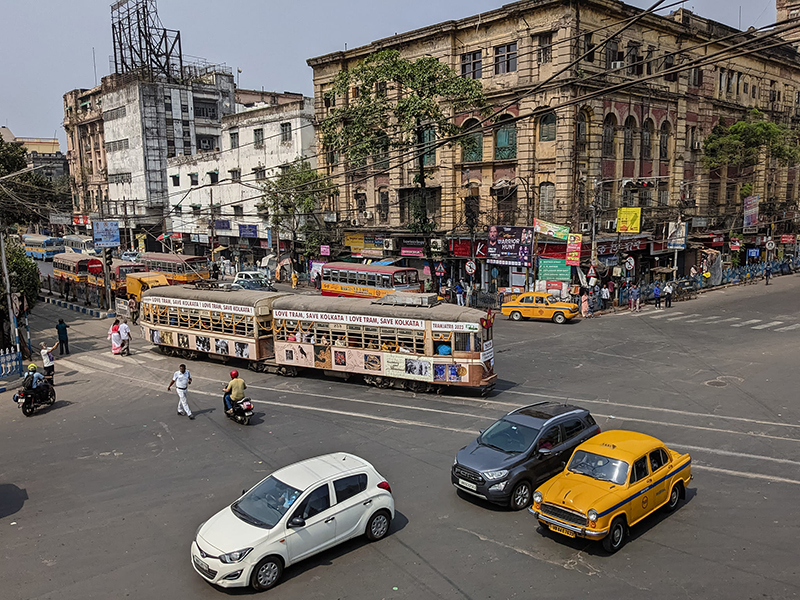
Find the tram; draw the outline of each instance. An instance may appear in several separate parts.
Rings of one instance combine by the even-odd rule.
[[[143,293],[141,305],[141,323],[145,337],[165,352],[189,359],[205,356],[225,360],[236,358],[248,361],[251,369],[257,371],[274,371],[291,377],[307,369],[316,369],[340,376],[361,375],[366,383],[382,388],[395,387],[420,392],[452,386],[490,390],[496,382],[492,334],[493,317],[475,309],[438,303],[435,296],[395,293],[376,300],[322,297],[244,290],[199,289],[187,286],[156,287]]]
[[[54,256],[64,252],[64,244],[61,238],[30,234],[22,234],[22,241],[25,252],[27,256],[40,260],[52,260]]]

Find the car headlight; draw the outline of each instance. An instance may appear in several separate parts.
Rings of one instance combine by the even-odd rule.
[[[598,518],[598,514],[594,509],[590,509],[587,514],[588,520],[591,522],[596,522]]]
[[[219,556],[219,560],[226,564],[230,564],[238,562],[245,558],[252,550],[254,548],[247,548],[229,553]]]
[[[534,503],[539,504],[543,501],[543,496],[541,492],[537,490],[538,491],[535,491],[533,495],[533,499]]]
[[[492,481],[502,479],[508,475],[508,470],[498,470],[496,471],[491,471],[483,472],[482,475],[488,480]]]

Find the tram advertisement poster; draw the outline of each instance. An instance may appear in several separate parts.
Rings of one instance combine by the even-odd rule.
[[[487,250],[487,262],[491,264],[531,267],[531,244],[533,240],[534,229],[522,227],[508,227],[493,225],[489,227]]]
[[[443,364],[437,363],[433,363],[433,381],[445,383],[460,383],[469,381],[468,369],[465,365],[448,363]]]
[[[425,381],[433,381],[433,368],[432,361],[424,358],[411,358],[406,355],[384,354],[384,374],[388,376]]]

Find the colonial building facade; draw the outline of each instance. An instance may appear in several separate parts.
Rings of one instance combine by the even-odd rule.
[[[800,115],[800,55],[789,44],[734,58],[720,57],[707,65],[675,72],[674,67],[723,51],[726,45],[717,41],[738,32],[734,29],[681,9],[667,16],[647,15],[620,33],[621,23],[642,11],[614,0],[566,3],[555,0],[523,0],[482,15],[446,22],[307,61],[314,71],[316,119],[325,119],[332,107],[326,94],[336,74],[381,49],[397,49],[405,59],[434,56],[465,77],[479,79],[497,114],[473,135],[474,144],[442,146],[425,158],[437,199],[428,205],[441,237],[468,238],[492,225],[530,225],[534,217],[570,226],[572,231],[601,236],[616,232],[616,210],[621,207],[642,207],[642,232],[658,237],[669,222],[694,220],[697,233],[742,227],[742,187],[748,183],[760,198],[763,227],[774,224],[772,233],[793,231],[798,189],[797,168],[766,160],[748,172],[726,169],[710,172],[701,166],[703,141],[717,124],[732,124],[756,107],[777,123],[796,124]],[[389,170],[373,165],[374,177],[356,177],[346,164],[322,162],[322,168],[337,178],[341,193],[329,209],[337,212],[340,221],[390,237],[408,225],[407,197],[414,187],[414,166],[392,157]],[[466,128],[483,120],[478,114],[453,114],[453,119]],[[478,226],[470,231],[465,216],[478,209]],[[747,40],[743,34],[724,43],[733,44]],[[630,84],[617,91],[604,91],[623,82]],[[498,285],[507,285],[506,275],[500,272]]]

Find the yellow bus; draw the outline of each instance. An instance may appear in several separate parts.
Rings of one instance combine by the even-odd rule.
[[[451,386],[476,388],[488,393],[495,383],[492,331],[493,319],[481,311],[437,302],[436,297],[416,294],[394,294],[378,300],[335,298],[244,290],[194,289],[183,286],[158,287],[144,292],[141,304],[141,323],[145,337],[165,352],[191,359],[207,356],[221,360],[242,359],[255,371],[272,371],[292,377],[305,370],[317,369],[340,376],[361,375],[366,383],[382,388],[395,387],[420,392]]]
[[[210,279],[208,258],[200,256],[188,256],[171,253],[145,253],[139,256],[139,262],[145,266],[149,272],[158,272],[164,274],[170,284],[180,284],[193,283],[202,279]]]
[[[70,252],[56,254],[53,258],[53,274],[55,278],[69,280],[76,282],[86,282],[91,277],[99,276],[102,282],[102,276],[103,266],[100,259],[85,254],[81,254]]]
[[[373,298],[379,298],[392,292],[423,292],[418,271],[413,268],[382,265],[372,265],[338,262],[324,264],[322,268],[321,290],[323,296]]]
[[[148,271],[145,265],[117,259],[113,259],[110,269],[110,286],[113,291],[124,293],[126,287],[127,275],[131,273],[142,273]],[[96,274],[90,273],[88,280],[91,285],[102,287],[104,286],[104,275],[102,270]]]

